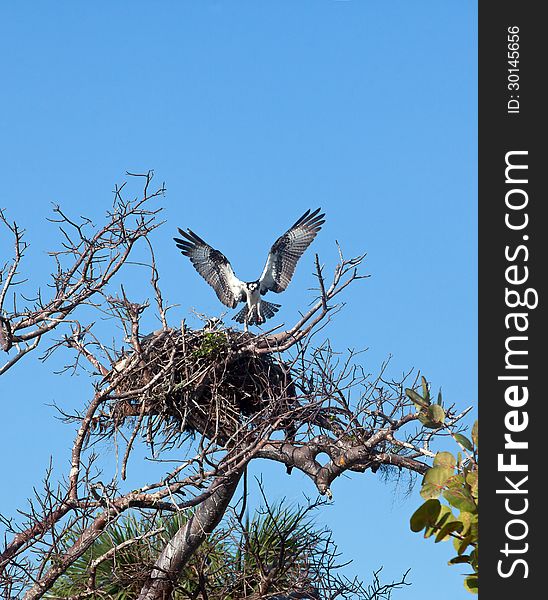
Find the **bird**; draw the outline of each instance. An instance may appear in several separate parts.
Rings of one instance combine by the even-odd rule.
[[[249,325],[255,326],[262,325],[278,311],[281,305],[265,301],[261,297],[268,292],[281,293],[287,288],[293,276],[297,263],[316,236],[325,222],[324,215],[319,208],[313,211],[308,210],[282,235],[275,241],[270,250],[261,276],[255,281],[243,282],[236,275],[229,261],[222,253],[211,246],[190,229],[184,230],[178,228],[181,238],[173,238],[181,253],[189,258],[196,270],[213,288],[219,300],[225,305],[233,309],[241,302],[246,304],[232,319],[243,325],[246,332]]]

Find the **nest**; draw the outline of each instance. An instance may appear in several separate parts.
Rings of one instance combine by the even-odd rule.
[[[159,434],[166,441],[176,443],[184,432],[198,433],[223,445],[230,445],[272,423],[296,406],[295,389],[289,368],[270,354],[258,354],[249,349],[255,335],[229,329],[204,328],[200,330],[161,330],[147,336],[140,341],[140,351],[121,356],[105,380],[115,382],[115,391],[108,414],[103,414],[101,428],[104,433],[105,427],[117,428],[136,418],[135,429],[144,429],[151,444]],[[281,420],[274,429],[286,429],[289,425]]]

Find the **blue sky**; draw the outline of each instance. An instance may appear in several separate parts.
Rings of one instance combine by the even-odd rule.
[[[190,227],[227,255],[243,280],[259,276],[270,244],[307,208],[323,207],[328,219],[313,247],[328,267],[334,265],[337,239],[348,256],[366,252],[365,272],[372,276],[347,291],[345,308],[326,331],[336,348],[369,348],[361,360],[372,374],[389,355],[394,376],[416,367],[459,408],[477,403],[477,152],[477,3],[456,0],[310,1],[295,2],[64,2],[2,3],[0,10],[0,50],[3,84],[0,100],[0,161],[3,181],[0,205],[28,231],[27,276],[45,286],[50,265],[46,252],[60,241],[54,226],[47,223],[52,203],[99,221],[111,202],[111,191],[127,171],[155,170],[157,181],[166,181],[165,225],[153,235],[166,299],[180,305],[171,312],[175,324],[192,310],[218,315],[222,308],[209,288],[178,253],[171,239],[177,226]],[[329,524],[344,556],[355,559],[351,571],[365,577],[384,563],[387,580],[410,568],[413,586],[398,593],[395,598],[435,598],[442,584],[447,600],[464,597],[458,568],[445,566],[452,550],[446,545],[435,545],[408,531],[408,518],[421,500],[369,474],[335,482],[335,503],[318,516],[320,521]],[[56,420],[50,404],[81,406],[92,392],[87,380],[51,375],[56,363],[39,364],[35,354],[0,380],[2,415],[3,509],[13,515],[44,471],[51,454],[60,470],[66,466],[74,430]],[[287,293],[274,300],[284,305],[273,324],[291,323],[311,298],[313,251],[307,252]],[[253,472],[263,471],[269,494],[296,499],[315,494],[308,481],[262,462]],[[149,294],[141,273],[129,270],[126,281],[133,293]],[[0,238],[0,259],[8,247]]]

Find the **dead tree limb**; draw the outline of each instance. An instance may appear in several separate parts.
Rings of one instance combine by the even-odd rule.
[[[317,298],[293,327],[258,335],[227,328],[219,321],[207,323],[203,328],[175,327],[168,323],[155,257],[148,235],[157,226],[157,211],[146,204],[164,190],[150,192],[151,174],[144,175],[143,194],[136,200],[124,201],[121,187],[115,190],[115,202],[104,226],[91,235],[89,221],[76,222],[57,206],[55,210],[64,241],[64,249],[54,253],[53,297],[43,300],[39,292],[32,307],[4,306],[19,277],[25,246],[20,229],[0,215],[14,239],[14,258],[0,272],[0,345],[4,352],[15,352],[0,370],[4,373],[60,324],[70,325],[70,331],[51,343],[45,353],[70,352],[73,358],[72,372],[91,365],[94,388],[85,410],[61,416],[76,427],[68,474],[56,487],[46,478],[43,492],[37,492],[21,526],[6,518],[7,542],[0,556],[0,581],[10,593],[31,600],[54,594],[60,582],[124,515],[139,514],[151,525],[129,544],[115,546],[121,550],[154,536],[156,515],[173,514],[185,517],[177,531],[164,540],[147,569],[139,600],[168,600],[189,560],[199,554],[201,545],[227,515],[246,465],[258,458],[283,464],[289,474],[295,468],[308,476],[320,495],[330,497],[337,478],[346,472],[424,473],[434,456],[429,447],[432,437],[456,432],[463,414],[444,406],[442,421],[434,422],[406,395],[404,384],[414,389],[417,379],[387,380],[383,371],[373,379],[359,365],[357,352],[343,357],[332,349],[329,339],[315,347],[311,341],[341,307],[337,297],[349,286],[364,277],[358,272],[364,256],[346,259],[339,248],[339,262],[329,282],[316,255]],[[112,294],[107,287],[140,239],[149,251],[148,271],[153,301],[133,302],[122,289]],[[150,460],[167,465],[161,477],[142,481],[135,490],[122,491],[129,463],[138,444],[148,448]],[[117,320],[128,348],[99,339],[91,324],[81,323],[76,310],[84,305]],[[114,550],[90,559],[79,598],[94,597],[97,569],[114,555]],[[115,444],[120,457],[109,476],[98,468],[94,449],[98,443]],[[250,597],[264,597],[280,570],[264,571]],[[150,334],[142,331],[142,315],[155,306],[162,328]],[[208,580],[204,569],[196,595],[207,596]],[[318,460],[320,454],[329,456],[328,462]]]
[[[187,522],[168,542],[155,563],[150,575],[139,596],[138,600],[154,600],[158,598],[170,598],[173,589],[183,568],[193,554],[202,543],[208,534],[214,530],[224,516],[229,504],[232,499],[244,470],[238,470],[228,477],[222,477],[219,481],[213,494],[206,500],[199,505]]]
[[[61,248],[49,253],[55,263],[49,286],[54,290],[49,299],[44,298],[39,287],[29,304],[21,288],[23,282],[16,279],[21,276],[23,258],[28,247],[24,239],[24,232],[14,223],[9,222],[4,212],[0,210],[0,224],[12,234],[14,247],[13,259],[0,268],[0,349],[7,353],[15,348],[15,354],[0,366],[0,375],[12,367],[25,355],[35,349],[44,336],[68,320],[78,308],[90,303],[94,298],[103,292],[128,259],[135,244],[144,239],[160,224],[157,219],[160,209],[151,205],[153,200],[165,192],[164,185],[153,191],[149,189],[154,173],[134,176],[145,180],[140,197],[129,199],[123,197],[125,184],[116,188],[112,210],[107,211],[105,223],[100,227],[94,227],[91,220],[83,217],[77,222],[58,206],[54,206],[54,218],[49,219],[57,225],[62,236]]]

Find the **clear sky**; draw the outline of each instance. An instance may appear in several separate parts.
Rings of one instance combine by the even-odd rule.
[[[415,366],[460,409],[477,403],[477,151],[477,2],[461,0],[170,1],[5,2],[0,5],[0,62],[1,66],[0,123],[1,206],[28,231],[26,275],[45,286],[50,263],[45,253],[61,241],[55,227],[47,222],[54,201],[75,215],[88,215],[98,221],[110,205],[113,184],[123,182],[125,171],[155,170],[157,181],[166,181],[165,225],[153,234],[165,296],[169,302],[181,304],[170,315],[175,325],[193,309],[219,315],[222,309],[213,292],[178,253],[171,239],[177,226],[190,227],[226,254],[243,280],[259,276],[270,244],[307,208],[323,207],[328,219],[313,247],[327,265],[334,265],[337,239],[348,256],[368,252],[364,270],[372,276],[346,293],[347,306],[326,331],[337,349],[368,348],[362,359],[367,370],[374,374],[389,355],[395,376]],[[368,579],[373,570],[384,564],[385,579],[396,578],[411,566],[411,586],[393,597],[416,599],[465,597],[458,568],[445,566],[453,549],[409,532],[408,519],[421,500],[416,490],[410,497],[369,473],[334,483],[334,503],[319,515],[319,522],[328,523],[344,556],[355,560],[349,571]],[[41,477],[51,454],[59,470],[67,466],[74,429],[57,421],[51,402],[67,407],[82,406],[92,391],[87,379],[51,375],[56,362],[41,364],[32,354],[0,381],[2,482],[2,509],[13,515]],[[284,305],[273,324],[291,323],[311,298],[313,251],[307,252],[287,293],[273,299]],[[283,467],[260,464],[253,471],[264,470],[266,487],[272,498],[314,495],[311,484],[295,474],[288,478]],[[125,275],[134,293],[150,293],[137,270]],[[0,238],[0,262],[9,247]]]

